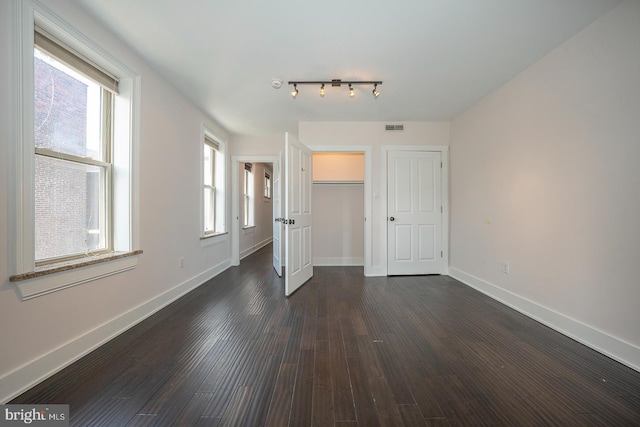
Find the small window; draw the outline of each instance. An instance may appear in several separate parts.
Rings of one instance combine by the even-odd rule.
[[[114,99],[117,94],[118,81],[73,53],[47,35],[36,29],[34,52],[34,144],[35,148],[34,171],[34,210],[35,258],[36,266],[84,257],[91,254],[107,253],[113,251],[112,216],[112,145]]]
[[[203,169],[204,173],[204,232],[205,236],[216,232],[215,222],[216,206],[216,191],[215,168],[216,160],[218,149],[218,144],[207,137],[205,137],[204,148],[204,165]]]
[[[203,148],[203,236],[205,237],[225,232],[224,213],[225,208],[224,189],[224,155],[222,151],[223,144],[211,136],[205,133]]]
[[[269,173],[265,172],[264,179],[264,197],[267,199],[271,199],[271,176]]]
[[[253,213],[254,205],[254,176],[252,170],[252,163],[245,163],[244,166],[243,206],[244,215],[243,216],[243,227],[252,227],[254,224],[254,211]]]

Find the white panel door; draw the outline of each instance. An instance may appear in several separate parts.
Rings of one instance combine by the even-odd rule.
[[[285,187],[286,191],[285,206],[285,239],[286,243],[285,252],[286,263],[285,272],[285,296],[290,295],[313,276],[312,249],[312,216],[311,212],[312,180],[312,151],[287,133],[285,137]]]
[[[278,276],[282,277],[282,263],[283,259],[282,230],[283,225],[282,220],[283,215],[282,200],[281,194],[282,190],[281,168],[282,164],[282,152],[280,152],[278,161],[274,162],[273,166],[272,189],[273,219],[273,266]]]
[[[388,275],[440,274],[442,270],[442,201],[441,176],[442,172],[440,152],[412,151],[389,151],[388,156],[388,215],[387,219],[388,229]]]

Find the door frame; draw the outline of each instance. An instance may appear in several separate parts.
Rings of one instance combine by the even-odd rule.
[[[232,156],[230,169],[232,174],[231,179],[231,217],[232,221],[231,226],[231,265],[236,266],[240,265],[240,241],[239,237],[241,228],[239,224],[240,205],[239,186],[239,174],[238,172],[240,163],[269,163],[274,164],[279,161],[278,156],[255,156],[247,155],[245,156]]]
[[[372,171],[372,157],[373,149],[371,145],[307,145],[314,152],[335,152],[362,153],[364,156],[365,168],[364,191],[364,215],[365,219],[364,226],[364,276],[378,275],[372,273],[372,230],[373,226],[372,219],[372,206],[371,193]],[[385,275],[386,273],[386,264],[385,266]]]
[[[389,151],[414,151],[441,152],[442,170],[441,182],[442,190],[442,249],[443,253],[442,268],[442,275],[449,275],[449,171],[448,173],[449,155],[449,146],[435,145],[381,145],[382,156],[381,169],[383,172],[383,184],[381,191],[384,204],[384,210],[383,217],[385,224],[385,232],[382,237],[382,244],[384,256],[384,275],[388,274],[387,264],[388,254],[388,236],[387,232],[388,222],[386,218],[387,214],[388,198],[388,165],[387,163]]]

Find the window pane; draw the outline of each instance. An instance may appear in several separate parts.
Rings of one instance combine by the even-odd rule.
[[[244,226],[249,226],[249,197],[245,195],[244,198]]]
[[[214,184],[214,173],[215,151],[211,147],[205,144],[204,147],[204,185],[213,186]]]
[[[95,83],[36,48],[34,56],[34,118],[35,146],[81,157],[88,157],[98,160],[105,160],[101,148],[101,134],[102,88]]]
[[[106,171],[102,167],[87,165],[36,155],[35,160],[35,256],[36,260],[80,254],[100,249],[105,249],[106,243],[104,226],[105,218],[104,186]]]
[[[204,187],[204,229],[205,233],[210,232],[215,232],[215,193],[215,189],[208,187]]]
[[[267,174],[265,174],[265,178],[264,195],[265,197],[270,198],[271,196],[271,180],[269,175]]]

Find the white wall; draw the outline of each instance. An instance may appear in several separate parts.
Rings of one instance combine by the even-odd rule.
[[[358,182],[363,183],[365,178],[365,162],[363,153],[340,153],[322,152],[320,153],[313,153],[313,165],[312,170],[314,182],[322,181],[329,182]]]
[[[261,136],[238,136],[234,138],[234,143],[231,149],[230,156],[277,156],[279,152],[284,152],[285,135],[282,133],[280,134]]]
[[[385,163],[382,152],[382,146],[389,145],[410,145],[423,146],[428,145],[449,146],[449,123],[441,122],[393,122],[393,124],[404,124],[404,132],[393,132],[385,131],[385,122],[299,122],[299,140],[309,146],[334,146],[363,145],[372,146],[372,214],[370,220],[372,221],[371,254],[372,274],[386,274],[386,250],[384,246],[386,230],[386,206],[381,196],[386,185],[385,176]]]
[[[313,257],[314,265],[320,266],[353,265],[360,266],[364,265],[364,185],[354,183],[344,184],[313,184],[312,210],[313,216]]]
[[[265,199],[263,191],[264,177],[265,171],[273,177],[272,166],[262,163],[252,163],[253,167],[254,187],[254,226],[249,228],[240,230],[239,242],[240,258],[243,258],[270,243],[273,238],[273,206],[272,199]],[[243,201],[244,163],[239,163],[239,198],[241,206],[239,211],[242,214]]]
[[[230,265],[230,246],[228,238],[217,244],[209,245],[200,241],[200,163],[202,149],[201,128],[203,122],[226,140],[228,135],[129,50],[68,0],[44,0],[46,5],[68,23],[141,75],[140,220],[140,237],[142,253],[137,267],[133,270],[21,302],[8,278],[12,273],[7,261],[12,247],[8,239],[8,218],[13,209],[9,202],[11,189],[6,183],[11,181],[9,148],[12,123],[11,100],[9,96],[0,96],[0,176],[3,184],[0,188],[0,317],[0,402],[6,400],[99,344]],[[14,42],[12,1],[2,1],[0,5],[0,82],[5,89],[15,85],[11,52]],[[180,268],[179,260],[183,256],[185,260],[185,268]]]
[[[640,156],[640,2],[623,3],[551,53],[509,83],[454,120],[451,127],[451,274],[560,330],[636,368],[640,369],[640,285],[640,170],[638,164]],[[510,274],[501,273],[501,261],[510,262]]]

